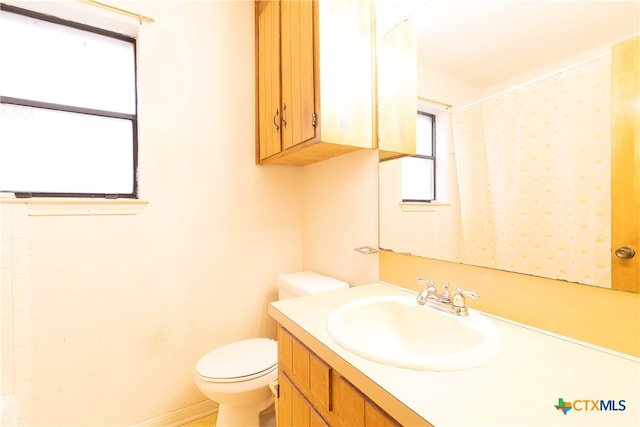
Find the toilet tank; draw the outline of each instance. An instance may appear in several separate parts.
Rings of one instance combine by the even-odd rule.
[[[278,275],[276,281],[277,281],[279,296],[280,300],[329,291],[331,290],[350,287],[348,283],[328,276],[309,271],[289,273]]]

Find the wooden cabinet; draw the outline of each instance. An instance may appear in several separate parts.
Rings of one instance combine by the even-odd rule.
[[[285,426],[329,426],[308,401],[285,375],[279,377],[278,418],[278,425]]]
[[[381,409],[337,371],[328,365],[281,326],[278,327],[279,376],[279,395],[277,401],[278,424],[285,426],[362,426],[391,427],[401,425]]]
[[[372,3],[359,0],[323,0],[311,1],[261,0],[256,2],[257,90],[257,128],[256,163],[304,165],[363,148],[377,148],[374,133],[375,102],[373,8]]]
[[[378,124],[379,154],[380,160],[387,160],[416,153],[417,76],[417,34],[413,18],[409,17],[398,24],[394,24],[393,28],[378,36],[377,44],[378,98]]]
[[[316,101],[317,97],[315,80],[317,72],[314,66],[314,4],[310,2],[268,0],[258,2],[257,5],[258,99],[259,144],[257,154],[260,161],[271,158],[296,145],[317,139]]]

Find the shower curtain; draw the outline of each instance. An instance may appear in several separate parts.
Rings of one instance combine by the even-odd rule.
[[[569,281],[610,287],[611,278],[610,259],[610,54],[598,58],[470,105],[456,109],[452,115],[459,187],[462,228],[461,239],[463,262]]]

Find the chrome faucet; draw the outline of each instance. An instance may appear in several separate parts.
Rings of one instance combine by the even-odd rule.
[[[436,296],[437,291],[433,282],[425,279],[418,278],[416,282],[425,286],[424,290],[418,294],[417,299],[417,303],[420,305],[424,305],[429,298]]]
[[[419,305],[427,305],[435,308],[439,310],[454,314],[460,316],[468,316],[468,311],[465,299],[467,297],[474,299],[479,299],[479,294],[473,291],[464,290],[457,288],[452,298],[449,289],[449,283],[445,281],[444,288],[441,294],[437,294],[437,289],[432,281],[419,278],[416,283],[424,285],[425,289],[419,293],[416,300]]]

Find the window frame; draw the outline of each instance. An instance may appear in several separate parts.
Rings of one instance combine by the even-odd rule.
[[[22,8],[4,3],[0,3],[0,11],[12,13],[39,20],[80,30],[123,41],[131,44],[133,49],[134,100],[134,113],[130,114],[111,111],[60,104],[0,95],[0,103],[31,108],[39,108],[49,110],[126,120],[130,120],[132,127],[132,139],[131,143],[132,153],[133,180],[131,193],[88,193],[66,192],[13,192],[16,198],[48,197],[61,198],[123,199],[138,199],[138,83],[137,42],[136,38],[127,35],[86,24],[61,18],[51,15]],[[9,189],[0,189],[0,193],[12,193]]]
[[[431,160],[433,164],[433,199],[402,199],[402,203],[432,203],[437,201],[437,184],[436,182],[437,176],[436,145],[436,115],[421,110],[417,110],[417,116],[421,115],[430,117],[432,122],[431,131],[431,155],[417,154],[410,156],[411,157]]]

